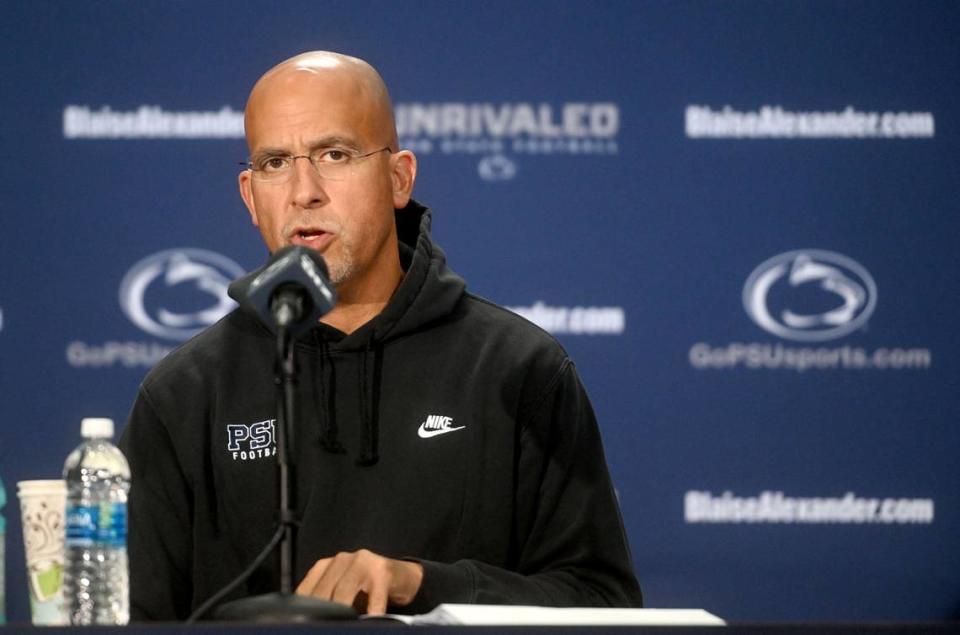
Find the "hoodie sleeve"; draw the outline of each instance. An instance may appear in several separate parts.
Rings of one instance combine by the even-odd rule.
[[[141,388],[120,442],[120,447],[130,462],[132,482],[128,503],[129,527],[128,546],[129,560],[131,620],[135,621],[150,620],[177,620],[190,613],[192,584],[189,571],[183,569],[183,564],[191,562],[192,547],[191,540],[190,487],[177,459],[175,450],[166,427],[151,403],[145,388]]]
[[[406,612],[423,613],[442,603],[522,604],[556,606],[640,607],[643,599],[634,572],[617,500],[608,474],[596,418],[571,361],[565,361],[527,421],[522,421],[514,529],[517,563],[509,570],[469,559],[448,563],[421,560],[424,570],[422,587]]]

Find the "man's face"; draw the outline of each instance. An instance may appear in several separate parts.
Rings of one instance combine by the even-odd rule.
[[[393,209],[407,205],[412,185],[412,154],[380,152],[351,164],[347,173],[336,180],[323,179],[307,159],[295,159],[290,176],[282,182],[261,181],[248,170],[239,175],[241,195],[270,252],[288,245],[301,245],[320,251],[328,265],[332,282],[362,292],[367,283],[396,264],[397,252]],[[362,82],[342,73],[290,70],[272,78],[256,90],[247,109],[246,132],[252,160],[271,155],[314,155],[326,148],[341,148],[359,155],[385,148],[392,141],[375,104]]]

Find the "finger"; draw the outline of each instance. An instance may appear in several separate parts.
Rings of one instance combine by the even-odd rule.
[[[295,593],[301,595],[311,595],[314,589],[333,559],[331,558],[325,558],[319,560],[313,565],[304,578],[297,587]]]
[[[349,606],[353,606],[362,590],[354,577],[348,578],[340,578],[330,597],[332,601]]]
[[[312,595],[323,599],[332,600],[334,590],[345,572],[351,565],[355,558],[355,554],[341,552],[334,557],[329,565],[323,573],[312,591]]]
[[[382,615],[386,613],[388,598],[388,586],[384,580],[373,584],[367,591],[367,600],[366,613],[372,615]]]
[[[341,604],[345,604],[348,606],[353,606],[353,602],[362,589],[363,583],[367,577],[367,573],[362,566],[355,558],[345,570],[333,588],[330,595],[330,599]]]

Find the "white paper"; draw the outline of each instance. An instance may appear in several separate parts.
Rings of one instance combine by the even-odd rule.
[[[524,625],[653,625],[724,626],[724,620],[702,609],[631,609],[609,608],[557,608],[529,606],[459,604],[442,604],[427,614],[411,616],[395,615],[384,616],[409,624],[420,625],[466,625],[489,626]]]

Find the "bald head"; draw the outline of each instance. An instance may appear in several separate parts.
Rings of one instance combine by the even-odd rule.
[[[386,86],[378,72],[366,62],[358,58],[328,51],[313,51],[300,54],[282,62],[265,73],[257,82],[251,91],[245,110],[245,128],[248,145],[253,153],[260,122],[265,112],[276,113],[278,107],[282,110],[291,99],[309,100],[319,109],[348,110],[353,113],[359,132],[370,136],[372,141],[396,150],[398,145],[392,106]]]
[[[416,158],[411,151],[399,149],[391,104],[384,82],[376,71],[364,61],[337,53],[311,52],[288,59],[267,72],[252,88],[245,113],[245,129],[252,166],[238,174],[239,193],[270,252],[291,244],[314,249],[324,257],[339,295],[338,307],[323,319],[347,334],[372,317],[385,305],[403,277],[394,212],[408,206],[416,177]]]

